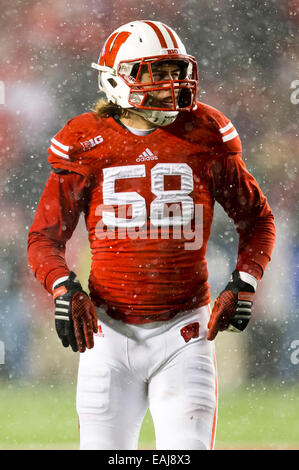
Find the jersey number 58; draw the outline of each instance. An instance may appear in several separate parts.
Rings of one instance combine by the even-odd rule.
[[[194,200],[189,196],[193,189],[193,172],[189,165],[185,163],[158,163],[151,170],[151,192],[157,197],[150,203],[150,221],[153,226],[170,226],[185,225],[191,221],[194,215]],[[109,227],[142,227],[146,222],[147,218],[146,199],[136,192],[115,192],[115,182],[117,179],[136,178],[141,178],[146,177],[146,165],[131,165],[129,166],[123,166],[107,168],[103,169],[103,202],[105,206],[122,206],[131,205],[132,209],[132,218],[116,217],[114,212],[108,211],[102,211],[102,217],[103,223]],[[181,177],[181,188],[178,190],[165,190],[164,185],[164,175],[177,175]],[[170,216],[169,207],[176,208]]]

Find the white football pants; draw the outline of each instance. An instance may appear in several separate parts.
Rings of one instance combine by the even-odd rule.
[[[97,309],[99,320],[99,332],[95,337],[95,347],[80,354],[77,390],[77,409],[80,427],[80,449],[85,450],[131,450],[138,449],[138,441],[140,429],[145,413],[149,407],[153,419],[156,438],[156,449],[170,449],[201,450],[214,448],[215,431],[217,418],[217,381],[214,342],[206,341],[208,320],[210,315],[209,305],[198,309],[178,314],[171,321],[150,323],[143,325],[129,325],[111,318],[102,309]],[[200,322],[199,335],[186,342],[181,333],[182,328],[195,322]]]

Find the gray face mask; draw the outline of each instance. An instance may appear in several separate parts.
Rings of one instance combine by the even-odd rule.
[[[129,108],[131,112],[136,114],[142,117],[146,120],[157,126],[161,126],[161,127],[169,125],[173,123],[177,117],[178,113],[178,111],[162,111],[154,110],[156,111],[141,109]]]

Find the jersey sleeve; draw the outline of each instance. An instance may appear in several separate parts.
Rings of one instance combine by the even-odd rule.
[[[58,173],[61,170],[77,173],[83,176],[90,176],[91,172],[92,172],[91,167],[88,163],[82,142],[84,142],[87,132],[88,134],[89,115],[82,115],[74,118],[68,121],[65,125],[51,140],[50,146],[48,150],[49,155],[48,160],[54,171]]]
[[[242,146],[240,138],[237,130],[234,125],[229,119],[222,115],[222,119],[217,122],[218,126],[218,137],[220,141],[221,151],[222,154],[242,154]]]
[[[213,196],[222,206],[230,218],[234,221],[239,237],[238,255],[236,269],[249,273],[259,280],[262,276],[271,257],[275,241],[275,227],[273,214],[267,200],[254,177],[249,173],[243,160],[239,153],[223,155],[221,158],[215,158],[212,162],[209,169],[211,181],[211,189]]]
[[[217,151],[215,153],[222,155],[235,154],[242,154],[242,146],[240,138],[237,130],[235,126],[231,120],[222,113],[214,108],[209,107],[209,116],[212,122],[214,129],[215,146]]]
[[[192,129],[189,135],[193,141],[199,142],[211,156],[231,154],[238,154],[242,153],[242,144],[237,130],[233,122],[217,109],[204,103],[198,102],[198,107],[195,113],[195,122],[190,124]]]
[[[53,282],[62,276],[69,275],[69,269],[66,263],[65,255],[66,243],[71,237],[79,219],[80,213],[86,210],[88,197],[88,178],[72,172],[70,174],[60,175],[51,172],[50,176],[47,182],[42,195],[32,224],[29,231],[28,238],[28,264],[38,281],[51,293]]]

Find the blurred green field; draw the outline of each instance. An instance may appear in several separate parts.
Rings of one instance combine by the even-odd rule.
[[[58,449],[79,449],[77,418],[75,408],[75,384],[69,385],[58,385],[18,384],[0,381],[0,450],[17,449],[33,449],[37,450]],[[281,385],[268,385],[263,387],[238,388],[231,390],[223,390],[219,399],[219,405],[218,426],[216,438],[216,449],[299,449],[299,387],[288,387]],[[148,413],[145,417],[140,437],[139,449],[155,449],[155,444],[154,434],[151,417]]]

